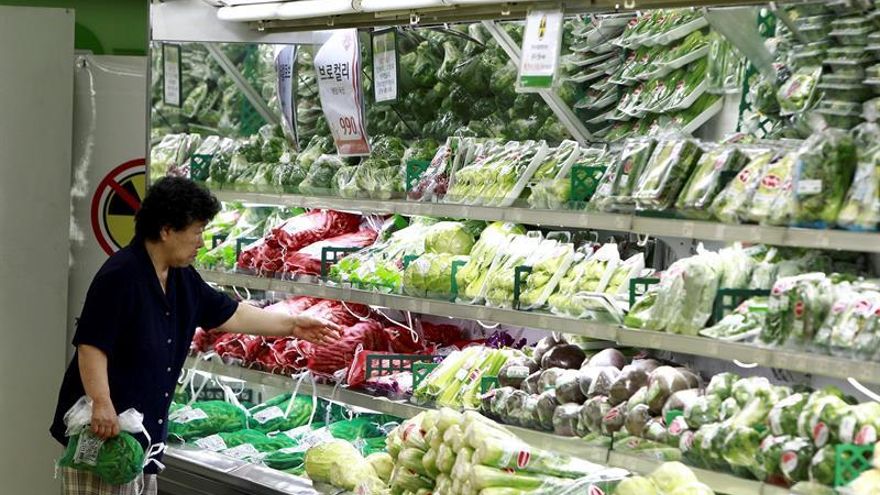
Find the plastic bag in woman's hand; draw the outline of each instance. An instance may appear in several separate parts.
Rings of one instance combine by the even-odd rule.
[[[64,420],[67,427],[66,434],[68,442],[64,455],[58,462],[59,466],[92,472],[106,482],[115,485],[133,482],[143,470],[146,456],[143,445],[132,435],[145,432],[143,425],[143,415],[134,409],[128,409],[118,416],[120,435],[104,440],[95,436],[90,429],[93,402],[88,396],[83,396],[65,415]]]

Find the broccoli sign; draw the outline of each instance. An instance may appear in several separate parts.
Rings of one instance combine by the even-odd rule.
[[[363,92],[361,81],[361,71],[360,48],[356,29],[346,29],[335,32],[327,42],[323,44],[314,58],[314,63],[318,79],[319,94],[322,108],[340,156],[352,156],[369,155],[370,147],[366,133]]]
[[[134,236],[134,216],[139,208],[146,189],[145,172],[146,172],[145,159],[141,158],[126,162],[109,172],[99,184],[92,199],[91,208],[91,223],[96,240],[103,250],[109,255],[127,245]]]

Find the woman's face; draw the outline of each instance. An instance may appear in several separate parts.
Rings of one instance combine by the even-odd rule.
[[[200,248],[204,246],[203,235],[207,222],[196,222],[181,230],[175,230],[168,227],[163,228],[161,235],[165,257],[169,265],[173,267],[184,267],[189,266],[193,263]]]

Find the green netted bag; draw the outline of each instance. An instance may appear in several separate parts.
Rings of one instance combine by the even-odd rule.
[[[238,406],[227,402],[211,401],[195,402],[189,406],[178,409],[169,415],[169,435],[187,441],[222,432],[231,432],[247,428],[248,424],[246,412]]]
[[[299,396],[292,398],[290,394],[283,394],[261,404],[250,410],[251,417],[250,426],[265,433],[290,430],[307,424],[312,416],[313,408],[313,399],[309,396]]]
[[[122,432],[117,436],[102,442],[89,431],[69,437],[64,455],[59,462],[59,466],[89,471],[95,474],[107,483],[118,485],[130,483],[143,471],[145,452],[139,441],[127,432]],[[81,438],[84,443],[84,450],[90,450],[86,445],[97,446],[97,452],[92,459],[84,459],[82,455],[77,455]]]
[[[116,485],[131,483],[143,471],[147,455],[143,447],[133,434],[143,433],[149,441],[143,426],[143,415],[134,409],[129,409],[118,415],[118,421],[121,432],[115,437],[103,441],[90,431],[92,411],[92,400],[83,395],[65,414],[64,421],[66,428],[67,445],[64,455],[58,462],[59,466],[92,472],[108,483]]]

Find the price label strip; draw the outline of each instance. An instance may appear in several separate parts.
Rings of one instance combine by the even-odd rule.
[[[319,94],[323,111],[328,123],[336,145],[339,156],[361,156],[370,154],[370,147],[366,131],[363,93],[361,81],[361,70],[360,49],[356,29],[344,29],[336,32],[322,45],[314,59],[314,63],[318,79]]]
[[[163,100],[165,105],[181,108],[182,103],[181,46],[176,44],[162,43],[163,67]]]
[[[551,88],[557,78],[561,43],[563,13],[559,10],[548,11],[540,10],[532,10],[527,16],[524,34],[519,72],[517,83],[517,92],[532,92]]]
[[[372,39],[373,61],[373,81],[374,95],[376,103],[393,103],[397,101],[399,96],[399,70],[396,29],[392,28],[388,30],[374,31]]]
[[[282,126],[294,144],[298,149],[298,139],[296,121],[296,91],[297,79],[296,75],[297,45],[276,45],[275,54],[276,87],[283,118]]]

